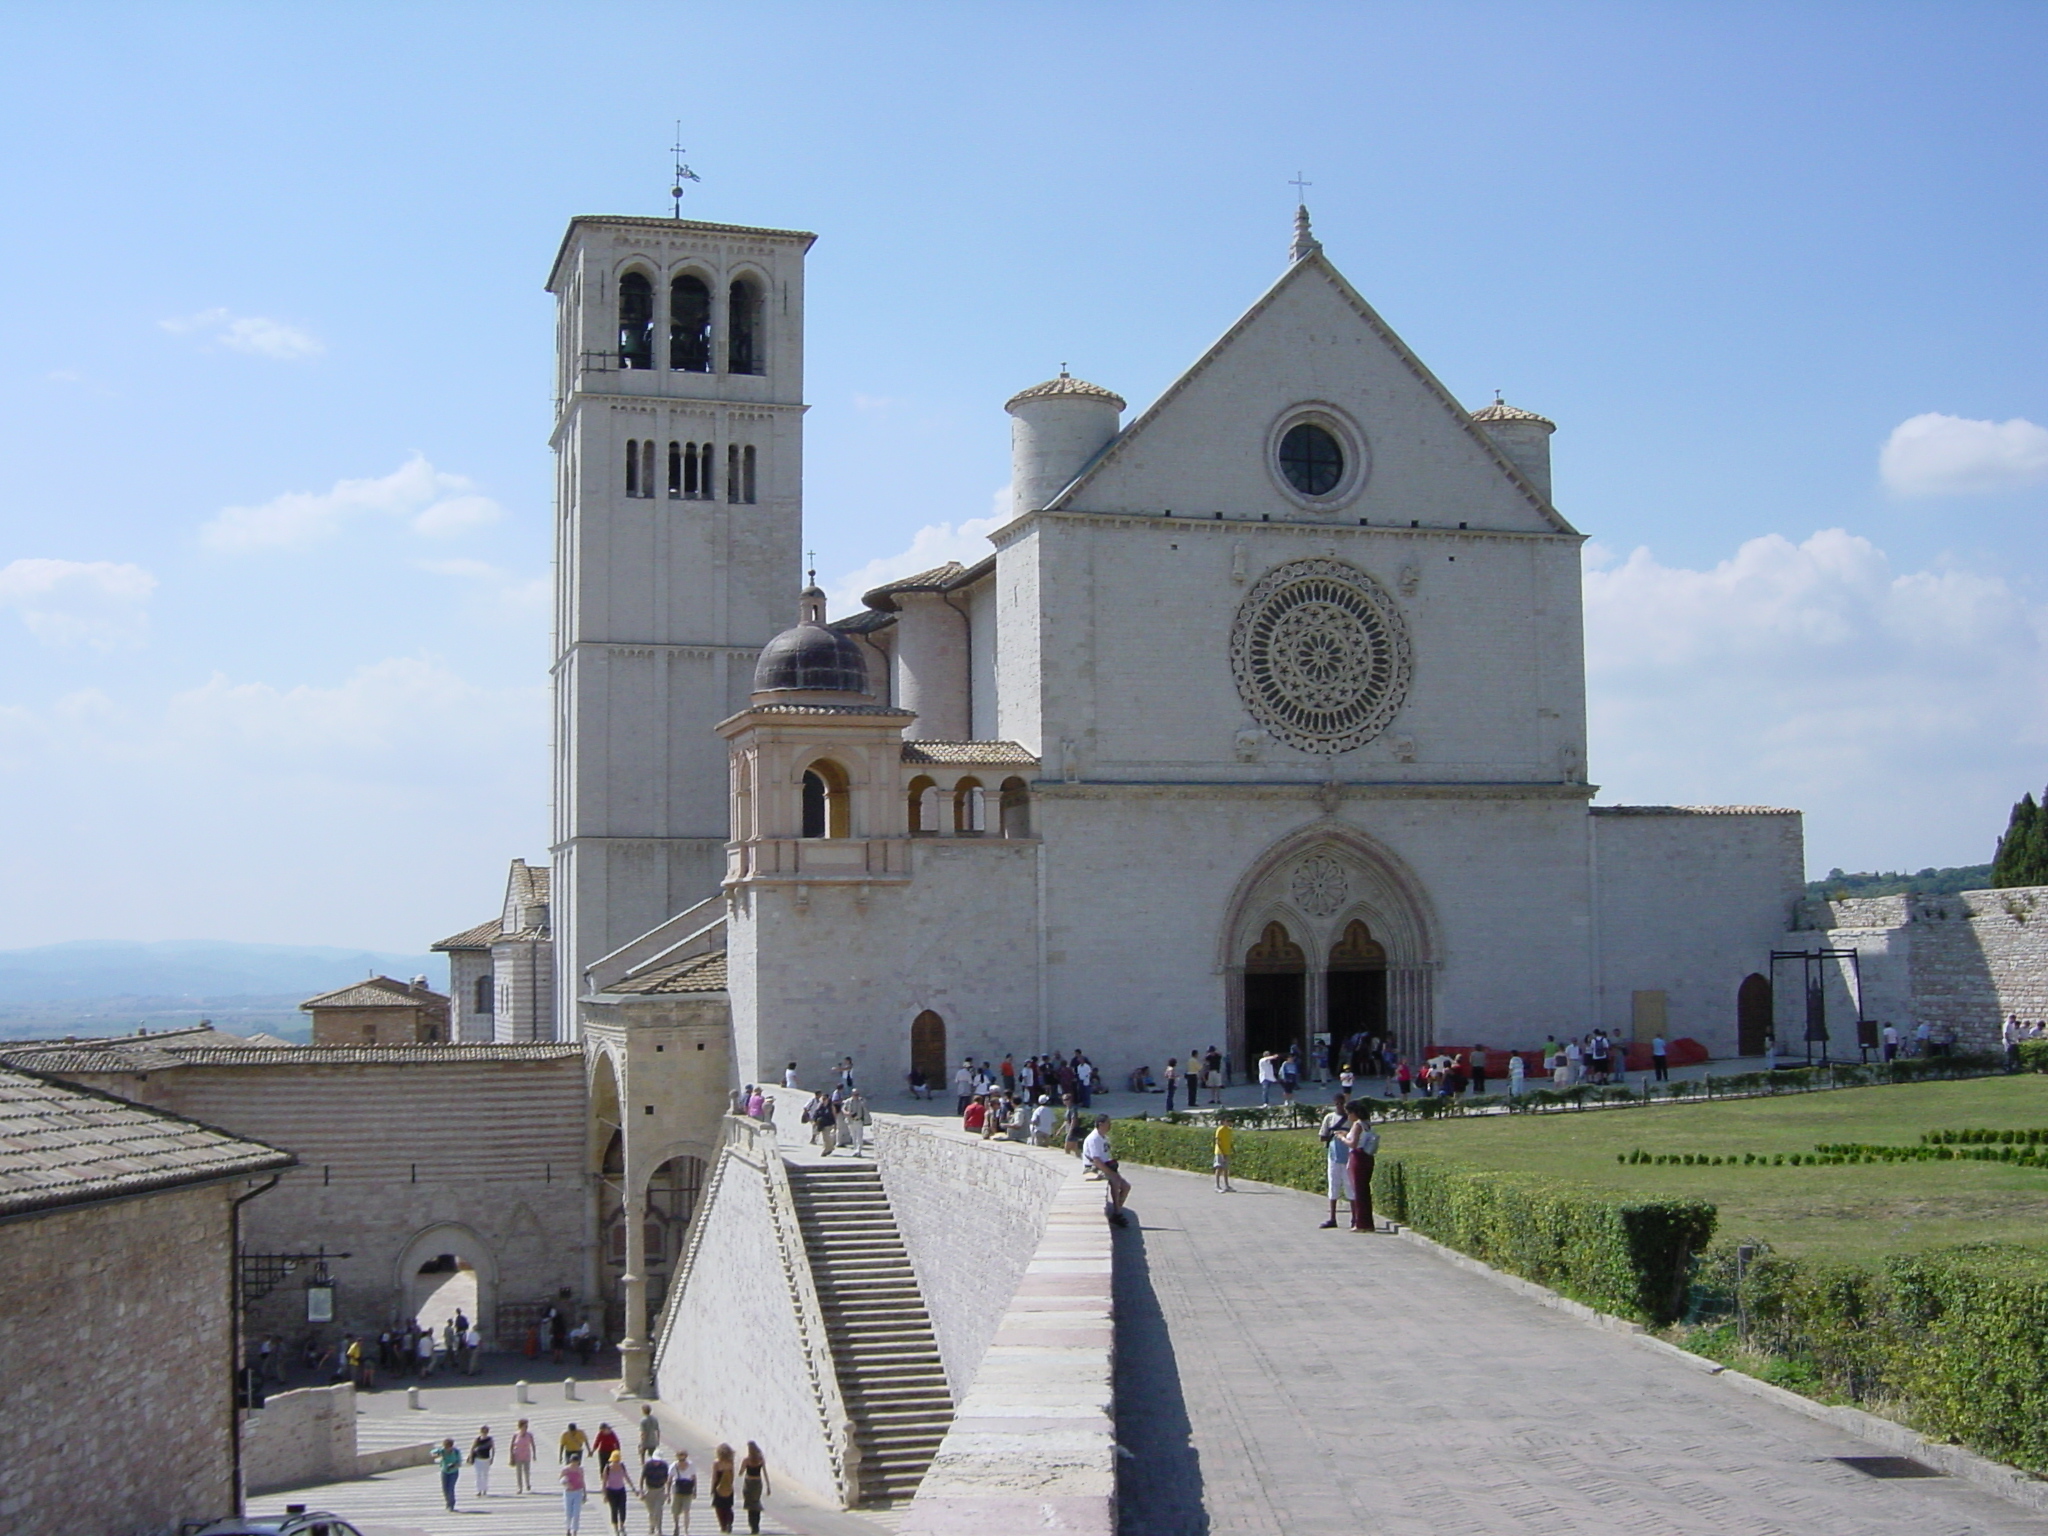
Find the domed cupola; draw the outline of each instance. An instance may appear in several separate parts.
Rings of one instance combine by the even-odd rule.
[[[868,672],[859,644],[853,637],[828,628],[825,623],[825,594],[813,585],[801,594],[799,624],[777,635],[762,651],[755,667],[752,690],[755,695],[828,694],[842,697],[824,702],[847,702],[846,695],[864,699],[869,696]]]

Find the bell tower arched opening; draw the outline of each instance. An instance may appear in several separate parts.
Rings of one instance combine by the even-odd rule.
[[[1307,965],[1303,949],[1293,941],[1284,925],[1276,921],[1267,923],[1259,940],[1244,955],[1244,1017],[1245,1061],[1247,1068],[1268,1050],[1285,1055],[1291,1047],[1308,1048],[1305,1037]]]

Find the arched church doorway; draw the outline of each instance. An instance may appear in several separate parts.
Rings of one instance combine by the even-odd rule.
[[[1328,1066],[1335,1073],[1347,1060],[1355,1070],[1363,1070],[1367,1043],[1387,1033],[1387,953],[1362,920],[1350,920],[1330,954],[1326,982],[1326,1001],[1330,1050]]]
[[[947,1082],[946,1028],[942,1017],[934,1011],[926,1010],[919,1013],[912,1023],[910,1045],[912,1071],[922,1074],[925,1084],[935,1090],[943,1088]]]
[[[1304,954],[1280,922],[1268,922],[1259,940],[1245,953],[1244,1002],[1246,1063],[1251,1063],[1270,1050],[1284,1055],[1292,1045],[1307,1046],[1303,1036],[1305,1017],[1306,967]]]
[[[1742,1056],[1759,1056],[1764,1054],[1766,1039],[1772,1034],[1773,995],[1770,980],[1762,974],[1753,973],[1740,982],[1737,998],[1738,1054]]]
[[[705,1160],[694,1155],[678,1155],[665,1160],[649,1179],[646,1191],[643,1239],[649,1318],[658,1317],[665,1302],[668,1284],[681,1258],[705,1176]],[[626,1258],[626,1224],[622,1206],[614,1212],[604,1235],[609,1262],[622,1274]]]

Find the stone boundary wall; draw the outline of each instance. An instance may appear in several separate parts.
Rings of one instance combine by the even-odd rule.
[[[1078,1162],[1059,1153],[991,1144],[952,1131],[942,1134],[967,1144],[949,1148],[954,1165],[1010,1150],[1051,1165],[1061,1178],[1047,1205],[1044,1224],[965,1391],[956,1391],[955,1419],[900,1527],[901,1536],[998,1536],[1004,1532],[1071,1533],[1075,1536],[1115,1536],[1117,1523],[1114,1383],[1113,1238],[1102,1214],[1103,1186],[1086,1180]],[[973,1258],[972,1243],[961,1243],[961,1257]]]
[[[263,1408],[245,1412],[242,1423],[243,1472],[248,1491],[257,1493],[353,1478],[363,1474],[359,1466],[354,1387],[346,1382],[330,1386],[302,1388],[269,1396]]]
[[[844,1466],[831,1426],[816,1383],[817,1370],[832,1371],[824,1337],[809,1338],[796,1288],[810,1284],[800,1248],[791,1253],[785,1246],[796,1225],[793,1208],[778,1212],[776,1202],[788,1203],[787,1184],[774,1143],[774,1128],[726,1117],[728,1137],[693,1225],[687,1271],[672,1294],[656,1338],[655,1395],[707,1437],[741,1446],[750,1438],[771,1449],[777,1482],[787,1480],[821,1503],[842,1505]]]
[[[1908,1036],[1917,1022],[1956,1029],[1962,1051],[1990,1052],[2001,1047],[2000,1026],[2009,1013],[2028,1019],[2048,1018],[2048,887],[2021,887],[1936,896],[1901,896],[1801,902],[1798,929],[1779,942],[1787,949],[1828,947],[1857,950],[1861,956],[1866,1016],[1897,1024]],[[1853,1009],[1842,978],[1832,973],[1828,980],[1831,1029],[1835,1018],[1853,1019]],[[1780,1040],[1799,1007],[1789,986],[1779,1006]]]
[[[1079,1163],[1061,1152],[965,1133],[948,1121],[882,1114],[874,1116],[871,1128],[878,1169],[930,1315],[953,1399],[961,1402],[1045,1233],[1054,1202]]]

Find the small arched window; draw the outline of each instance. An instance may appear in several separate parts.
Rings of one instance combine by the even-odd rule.
[[[711,294],[703,279],[693,275],[682,275],[672,279],[670,292],[669,367],[677,371],[709,372],[711,368]]]
[[[985,792],[979,781],[970,777],[960,780],[954,791],[954,828],[956,835],[979,835],[985,830]]]
[[[735,374],[760,374],[765,372],[762,327],[763,321],[760,291],[751,279],[739,278],[730,285],[728,305],[728,372]]]
[[[474,1010],[477,1014],[487,1016],[493,1014],[493,979],[488,973],[477,978],[474,985]]]
[[[653,287],[645,274],[635,271],[624,274],[619,280],[618,299],[619,360],[621,369],[650,369],[653,365]]]
[[[668,445],[667,462],[667,494],[672,499],[681,499],[683,495],[683,453],[681,443],[672,440]]]
[[[625,493],[628,498],[641,496],[641,478],[640,473],[641,457],[639,440],[627,440],[626,447],[625,475],[626,476]]]
[[[1022,838],[1031,836],[1029,798],[1029,790],[1022,779],[1013,777],[1003,781],[1000,793],[1000,832],[1004,838]]]
[[[938,820],[938,791],[932,779],[921,775],[911,781],[907,790],[907,825],[911,836],[932,835],[939,831]]]
[[[850,796],[846,774],[837,764],[821,759],[804,772],[801,783],[801,836],[805,838],[843,838],[850,835]]]

